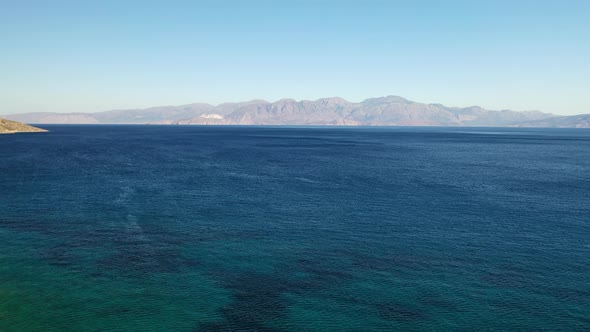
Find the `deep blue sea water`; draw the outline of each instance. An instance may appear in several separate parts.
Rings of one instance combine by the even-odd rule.
[[[51,126],[47,134],[0,135],[0,331],[489,331],[590,331],[590,131],[579,129],[401,128],[320,128],[152,126]]]

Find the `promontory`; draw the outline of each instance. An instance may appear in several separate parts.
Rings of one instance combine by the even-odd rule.
[[[35,127],[22,123],[14,121],[3,119],[0,118],[0,134],[6,134],[26,132],[47,132],[47,130]]]

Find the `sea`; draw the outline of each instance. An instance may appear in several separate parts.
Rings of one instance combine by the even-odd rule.
[[[50,132],[0,135],[0,331],[517,331],[590,331],[590,129],[571,129],[380,127],[273,127],[106,125],[45,125]]]

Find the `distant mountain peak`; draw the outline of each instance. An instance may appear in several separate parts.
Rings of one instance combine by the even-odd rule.
[[[405,102],[409,101],[409,100],[400,96],[394,95],[389,95],[383,98],[386,100],[392,102]]]
[[[298,102],[294,99],[290,98],[284,98],[279,100],[272,104],[293,104]]]
[[[370,98],[363,101],[362,104],[387,103],[408,103],[412,101],[409,101],[409,100],[399,96],[392,95],[388,95],[388,96],[374,98]]]
[[[350,102],[343,98],[337,97],[328,97],[326,98],[321,98],[316,100],[315,102],[321,103],[327,105],[347,104],[351,103]]]

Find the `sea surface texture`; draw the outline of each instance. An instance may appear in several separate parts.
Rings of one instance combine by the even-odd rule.
[[[579,129],[401,128],[312,128],[157,126],[52,126],[49,133],[0,135],[0,331],[449,331],[590,331],[590,131]]]

